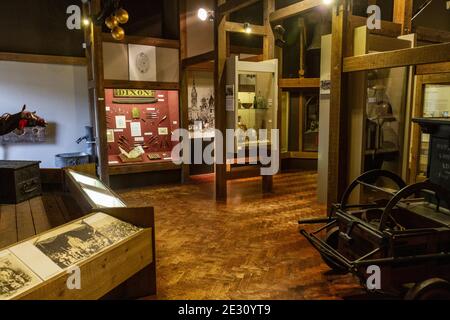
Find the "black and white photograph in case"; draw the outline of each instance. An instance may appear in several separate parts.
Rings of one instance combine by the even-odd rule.
[[[92,227],[84,222],[73,225],[70,229],[54,236],[41,239],[34,245],[62,269],[70,267],[83,260],[87,259],[111,245],[113,242]]]
[[[9,300],[22,293],[41,282],[41,280],[28,268],[18,259],[8,251],[0,252],[0,300]]]
[[[210,72],[194,72],[189,80],[188,93],[189,91],[189,131],[203,132],[207,131],[214,130],[215,126],[215,109],[214,86],[213,74]]]
[[[117,219],[109,215],[102,213],[98,213],[94,215],[85,219],[84,222],[94,228],[98,232],[110,240],[114,244],[126,239],[133,235],[142,230],[142,229],[130,224]]]

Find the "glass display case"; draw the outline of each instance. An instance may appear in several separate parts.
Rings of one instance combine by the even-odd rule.
[[[72,170],[67,171],[69,177],[73,180],[77,187],[82,192],[93,208],[122,208],[126,207],[125,203],[111,190],[106,186],[99,180],[97,178],[76,172]]]
[[[450,85],[446,84],[425,84],[423,90],[424,94],[423,111],[423,117],[428,118],[448,118],[450,115]],[[418,174],[419,177],[425,178],[427,174],[429,151],[430,134],[421,133],[421,141],[420,139]]]
[[[226,91],[227,99],[226,105],[227,111],[227,128],[232,129],[238,129],[236,136],[236,151],[260,144],[264,143],[271,144],[271,129],[277,129],[278,87],[277,81],[278,77],[278,60],[271,60],[260,62],[249,62],[239,61],[238,57],[230,58],[229,68],[234,66],[233,76],[228,79],[229,84]],[[263,134],[260,130],[267,130],[267,134]]]
[[[319,144],[320,97],[318,89],[311,89],[311,88],[300,90],[296,89],[282,92],[281,113],[282,120],[281,125],[282,134],[281,139],[281,151],[285,158],[304,159],[309,159],[314,160],[318,158]]]
[[[116,166],[167,161],[171,161],[171,153],[174,146],[171,140],[172,133],[179,128],[179,96],[178,91],[119,89],[106,89],[105,92],[108,151],[109,166]]]
[[[382,169],[391,171],[400,174],[402,173],[403,157],[403,134],[405,126],[405,119],[407,83],[407,79],[408,73],[407,68],[395,68],[369,71],[367,75],[367,98],[365,112],[366,119],[365,128],[365,167],[364,171],[369,171],[375,169]]]
[[[319,144],[319,94],[305,94],[304,99],[303,115],[302,134],[302,152],[318,152]]]

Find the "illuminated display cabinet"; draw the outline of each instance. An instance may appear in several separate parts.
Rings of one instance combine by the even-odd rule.
[[[109,165],[113,167],[138,163],[152,163],[164,161],[171,161],[171,153],[174,146],[171,139],[172,133],[179,128],[179,91],[126,89],[105,89],[108,154]]]
[[[278,91],[278,60],[270,60],[259,62],[252,62],[242,61],[236,56],[228,59],[227,70],[228,70],[226,92],[227,128],[238,130],[236,137],[236,151],[238,151],[256,144],[265,143],[271,144],[271,129],[277,129]],[[261,129],[267,129],[267,135],[260,134]]]

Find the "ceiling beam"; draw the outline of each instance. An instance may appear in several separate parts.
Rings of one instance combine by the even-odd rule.
[[[238,11],[244,8],[254,4],[258,2],[260,0],[227,0],[225,3],[219,6],[219,17],[221,17],[232,13],[236,11]]]
[[[381,20],[381,29],[369,30],[369,33],[374,34],[382,35],[392,37],[397,37],[401,35],[402,25],[398,23],[396,23],[389,21]],[[365,17],[350,15],[349,18],[349,25],[350,31],[357,27],[367,25],[367,18]]]
[[[84,57],[57,56],[47,55],[40,55],[30,54],[16,53],[0,52],[0,61],[6,61],[23,62],[34,63],[51,64],[72,65],[76,65],[87,66],[87,59]]]
[[[245,54],[258,55],[263,54],[263,50],[262,48],[258,48],[242,46],[237,46],[231,45],[230,48],[230,53],[235,54]]]
[[[413,48],[369,54],[345,58],[343,72],[351,72],[369,70],[398,67],[434,63],[450,61],[450,41],[449,43],[437,44]]]
[[[313,9],[319,6],[323,5],[323,0],[304,0],[280,9],[275,11],[270,14],[270,21],[272,24],[280,21],[294,16],[299,15],[305,12]]]
[[[226,32],[237,33],[246,33],[245,28],[244,30],[244,25],[245,24],[227,21],[225,23],[225,30]],[[250,25],[251,31],[250,35],[266,36],[268,32],[265,26],[255,25]]]
[[[179,49],[180,47],[180,41],[176,40],[157,38],[150,37],[134,36],[127,36],[122,40],[118,41],[114,39],[110,33],[102,33],[102,42],[108,42],[128,44],[134,44],[161,47]]]
[[[187,58],[182,60],[182,64],[183,68],[185,68],[199,64],[207,62],[214,61],[215,57],[215,53],[214,51],[210,51],[196,56],[190,57]]]
[[[450,32],[448,31],[435,29],[419,26],[418,26],[413,29],[415,34],[417,34],[417,38],[419,41],[423,41],[434,42],[439,43],[450,42]]]
[[[432,74],[443,73],[450,73],[450,61],[448,62],[435,63],[429,64],[425,64],[417,66],[416,71],[416,75]]]
[[[283,79],[279,79],[279,87],[283,88],[284,89],[307,88],[320,88],[320,79],[318,78],[289,78],[291,79],[285,78],[281,78]]]

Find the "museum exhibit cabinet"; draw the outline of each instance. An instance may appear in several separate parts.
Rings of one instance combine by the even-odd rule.
[[[214,143],[215,131],[215,103],[214,72],[210,71],[208,67],[192,66],[184,71],[187,84],[183,90],[187,90],[184,103],[187,104],[187,128],[191,142],[192,149],[201,147],[203,153],[209,145]],[[189,166],[189,175],[192,176],[204,174],[209,174],[214,172],[214,166],[205,162],[204,160],[196,159],[195,154],[191,153],[191,163]]]
[[[172,133],[179,128],[180,119],[179,114],[178,91],[119,89],[106,89],[105,95],[106,99],[106,114],[108,146],[108,164],[112,167],[137,163],[151,163],[165,161],[171,162],[173,145],[172,140]],[[134,151],[136,155],[129,154]]]
[[[101,59],[93,55],[94,65],[101,65],[102,76],[98,79],[101,84],[99,89],[103,91],[104,99],[96,102],[102,113],[98,113],[99,121],[96,125],[96,130],[102,132],[98,150],[101,160],[100,170],[107,173],[113,187],[140,186],[152,181],[167,182],[176,182],[181,180],[181,166],[173,164],[171,156],[173,146],[172,133],[181,127],[179,85],[179,42],[175,40],[158,39],[135,36],[127,38],[128,41],[118,42],[108,35],[102,34],[99,40],[101,44]],[[128,182],[123,181],[122,176],[129,176]]]
[[[282,52],[283,56],[282,63],[282,77],[279,81],[279,86],[282,91],[281,130],[282,130],[281,140],[282,148],[283,169],[292,169],[307,168],[313,170],[317,169],[319,150],[319,123],[320,113],[319,108],[320,68],[321,64],[320,59],[322,50],[321,35],[330,32],[330,17],[326,12],[318,10],[310,10],[307,15],[285,19],[283,26],[291,31],[291,35],[283,47]]]
[[[0,250],[0,265],[2,269],[0,300],[57,300],[132,299],[145,297],[156,294],[154,212],[152,207],[133,208],[128,206],[108,187],[95,177],[74,170],[54,170],[51,175],[59,177],[60,190],[65,190],[65,197],[70,198],[73,207],[68,210],[77,211],[77,219],[67,219],[65,224],[58,218],[54,206],[47,204],[51,196],[47,192],[41,199],[46,204],[48,219],[53,222],[44,227],[45,213],[37,215],[34,208],[33,232],[29,232],[27,237],[21,237],[19,242],[8,245]],[[81,287],[73,291],[67,284],[70,278],[78,269],[81,276]],[[17,205],[17,221],[25,221],[25,212],[22,205]],[[24,226],[18,225],[17,233],[23,233]],[[30,201],[35,206],[39,205],[39,198]],[[58,207],[65,207],[64,202],[59,202]],[[50,175],[47,169],[43,174]],[[14,230],[5,230],[6,233]]]
[[[319,148],[319,122],[320,116],[319,93],[319,89],[314,87],[308,88],[289,88],[283,88],[282,101],[282,109],[281,113],[282,119],[282,130],[281,143],[282,157],[294,159],[306,159],[317,160]]]
[[[107,186],[96,178],[91,176],[68,169],[66,172],[66,185],[73,197],[75,197],[80,207],[87,212],[95,209],[112,208],[122,208],[126,207],[125,203],[121,200],[119,196]]]
[[[235,154],[260,145],[266,145],[270,148],[272,136],[270,131],[278,128],[277,120],[278,114],[278,60],[271,60],[259,62],[252,62],[242,61],[236,56],[228,59],[227,71],[228,73],[228,83],[226,92],[227,129],[232,129],[237,130],[235,144]],[[267,130],[265,134],[263,130]]]
[[[450,73],[442,73],[438,74],[432,74],[416,75],[414,117],[421,118],[448,118],[450,114]],[[414,124],[412,129],[411,148],[411,164],[409,180],[412,182],[420,182],[425,180],[427,176],[427,172],[429,152],[429,144],[430,138],[429,134],[422,132],[417,124]]]
[[[405,136],[405,130],[409,126],[411,114],[407,112],[408,95],[411,89],[409,85],[410,69],[406,67],[394,68],[376,69],[368,71],[353,72],[349,74],[348,87],[348,98],[350,109],[348,117],[349,129],[348,158],[349,164],[348,181],[352,181],[365,172],[378,169],[387,170],[404,177],[408,164],[408,154],[407,150],[408,142]],[[367,27],[354,28],[353,56],[412,47],[412,42],[406,39],[394,39],[369,33]],[[364,194],[363,187],[353,194],[354,200]]]

